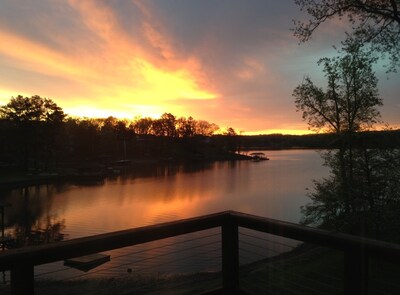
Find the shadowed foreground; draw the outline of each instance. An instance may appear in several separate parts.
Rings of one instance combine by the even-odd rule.
[[[247,293],[278,294],[389,294],[395,290],[399,290],[397,275],[398,264],[400,260],[400,246],[345,234],[334,233],[280,221],[231,211],[161,224],[66,241],[52,244],[7,251],[0,254],[0,270],[11,270],[11,286],[7,284],[2,287],[6,292],[13,294],[37,294],[107,294],[111,293],[124,294],[239,294]],[[167,274],[160,271],[164,265],[161,259],[152,269],[152,272],[141,272],[140,268],[127,270],[125,263],[113,266],[125,269],[125,274],[116,278],[95,278],[63,280],[42,278],[36,279],[34,273],[34,266],[113,249],[156,241],[161,244],[167,238],[186,235],[220,227],[220,233],[207,235],[217,237],[217,241],[209,242],[189,248],[192,256],[199,256],[198,249],[204,249],[209,244],[219,244],[216,250],[221,256],[210,257],[221,266],[214,271],[192,271],[192,274]],[[156,248],[148,253],[141,252],[145,259],[152,259]],[[170,251],[177,261],[184,249],[179,252]],[[175,241],[175,246],[183,242]],[[109,263],[116,261],[114,256]]]

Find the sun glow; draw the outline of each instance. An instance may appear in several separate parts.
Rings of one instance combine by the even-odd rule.
[[[199,88],[187,72],[183,70],[181,70],[174,72],[165,72],[156,68],[149,63],[143,61],[142,73],[144,80],[149,88],[150,88],[152,93],[156,93],[156,96],[160,96],[167,100],[179,98],[192,99],[212,99],[216,97],[216,94],[201,90]]]
[[[267,129],[265,130],[251,131],[247,132],[243,132],[243,135],[269,135],[273,134],[292,135],[303,135],[316,133],[312,131],[307,129]]]
[[[164,112],[170,112],[179,115],[183,115],[179,105],[173,102],[177,100],[193,100],[215,99],[218,95],[209,91],[201,89],[197,84],[195,78],[186,70],[171,71],[171,72],[158,69],[150,63],[144,60],[135,60],[131,65],[129,70],[137,79],[131,83],[125,81],[122,85],[116,84],[106,84],[106,80],[103,85],[98,86],[97,93],[102,93],[100,98],[89,100],[82,98],[80,102],[76,100],[70,104],[66,103],[65,108],[67,113],[74,116],[97,117],[103,117],[112,116],[120,118],[131,118],[137,116],[157,118]]]
[[[154,119],[159,117],[165,112],[161,107],[157,106],[135,105],[126,105],[125,107],[117,108],[108,107],[103,109],[95,106],[87,105],[81,105],[77,107],[73,106],[64,108],[65,113],[73,117],[103,118],[111,116],[121,119],[132,119],[135,117],[149,117]]]

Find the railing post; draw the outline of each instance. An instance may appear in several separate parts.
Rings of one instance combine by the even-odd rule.
[[[345,294],[352,295],[366,295],[368,292],[368,258],[366,254],[364,249],[360,248],[358,249],[349,249],[344,252],[344,288]]]
[[[20,261],[16,261],[13,265],[11,272],[11,295],[34,295],[34,266],[28,262]]]
[[[238,227],[236,223],[230,215],[228,215],[226,221],[222,225],[222,272],[223,286],[224,294],[239,294],[239,250],[238,231]]]

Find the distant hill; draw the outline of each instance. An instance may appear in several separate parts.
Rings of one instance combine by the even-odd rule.
[[[263,135],[241,136],[237,136],[236,141],[239,149],[249,150],[262,149],[286,149],[301,148],[326,149],[337,148],[339,144],[339,138],[337,134],[329,133],[324,133],[322,134],[294,135],[285,135],[279,134]],[[353,135],[344,135],[351,139],[355,145],[361,145],[371,148],[400,148],[400,129],[396,130],[380,131],[372,131],[360,132]],[[215,139],[218,143],[218,140],[223,141],[225,136],[215,136]]]

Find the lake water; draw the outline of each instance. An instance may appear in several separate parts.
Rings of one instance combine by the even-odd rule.
[[[51,223],[61,222],[63,226],[63,232],[69,238],[73,238],[152,224],[227,210],[234,210],[297,223],[301,219],[300,206],[308,203],[307,189],[312,187],[312,179],[319,179],[328,174],[328,169],[323,167],[319,153],[313,150],[284,150],[266,152],[271,161],[254,162],[250,161],[220,162],[201,165],[188,165],[141,168],[135,175],[121,176],[105,180],[102,184],[81,185],[69,184],[46,185],[24,189],[17,189],[2,196],[2,202],[12,204],[6,210],[7,225],[35,225],[39,229]]]
[[[61,234],[67,239],[130,228],[167,221],[196,216],[227,210],[233,210],[297,223],[301,219],[300,206],[304,205],[310,200],[306,197],[307,189],[312,187],[312,180],[328,175],[328,168],[324,167],[318,152],[313,150],[284,150],[280,151],[266,151],[270,161],[254,162],[250,161],[220,162],[204,164],[155,167],[142,167],[133,175],[127,175],[106,179],[104,183],[88,185],[67,184],[47,185],[13,190],[2,195],[0,202],[12,204],[6,210],[7,232],[18,231],[29,228],[39,232],[54,228],[52,236]],[[42,266],[39,272],[53,272],[54,266]],[[120,250],[112,255],[126,256],[126,250]],[[210,240],[219,233],[208,234]],[[161,241],[155,249],[160,248]],[[180,240],[175,239],[174,243]]]

